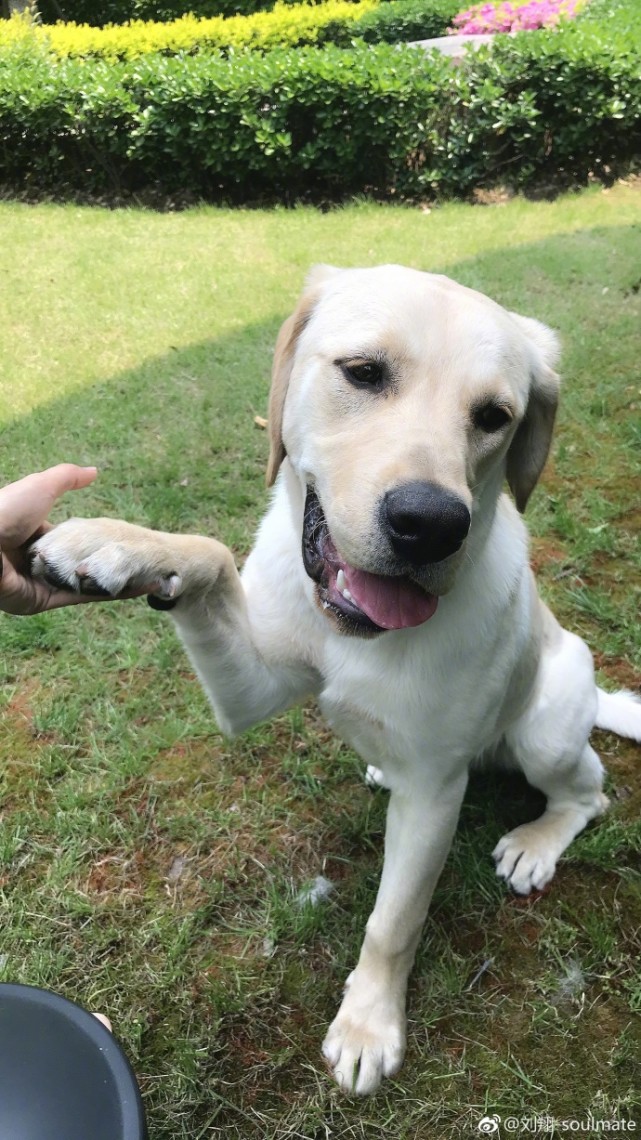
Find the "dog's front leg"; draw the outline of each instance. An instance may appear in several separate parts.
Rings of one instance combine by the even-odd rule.
[[[195,668],[207,692],[222,731],[233,734],[255,724],[313,691],[317,680],[315,672],[298,659],[294,643],[271,629],[271,636],[260,638],[260,622],[252,621],[252,608],[260,609],[261,597],[247,596],[230,551],[221,542],[205,537],[168,534],[109,519],[71,519],[46,533],[32,547],[32,567],[34,575],[71,590],[110,597],[128,596],[145,591],[157,599],[159,607],[168,607]]]
[[[225,734],[234,735],[279,712],[316,691],[318,684],[318,673],[296,653],[292,637],[285,636],[287,630],[277,637],[273,628],[261,622],[264,598],[262,594],[269,586],[248,591],[236,569],[229,551],[216,588],[197,597],[179,602],[170,612],[184,646],[213,707],[218,723]]]
[[[366,934],[357,966],[348,979],[342,1005],[324,1040],[323,1053],[333,1067],[335,1078],[345,1091],[363,1094],[374,1092],[383,1077],[391,1075],[399,1069],[405,1052],[406,1026],[405,1006],[407,981],[434,888],[448,853],[456,826],[467,780],[466,771],[438,786],[428,785],[392,791],[387,816],[383,873],[374,910],[367,923]]]

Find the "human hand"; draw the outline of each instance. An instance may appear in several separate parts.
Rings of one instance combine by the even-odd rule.
[[[27,615],[95,599],[58,588],[30,577],[28,548],[33,540],[51,529],[46,519],[56,500],[67,491],[81,489],[91,484],[98,474],[95,467],[81,467],[67,463],[31,475],[0,489],[0,610],[16,615]]]

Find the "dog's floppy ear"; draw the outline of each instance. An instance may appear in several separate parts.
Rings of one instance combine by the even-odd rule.
[[[523,512],[541,474],[549,452],[558,403],[559,389],[559,377],[554,369],[560,353],[560,346],[556,334],[540,322],[511,313],[529,342],[531,383],[526,411],[508,451],[506,471],[507,480],[519,511]]]
[[[269,400],[268,423],[270,442],[270,452],[266,473],[267,486],[272,486],[286,453],[282,437],[282,426],[284,407],[298,339],[309,320],[319,297],[322,283],[338,271],[332,267],[318,264],[311,271],[307,278],[304,291],[293,314],[285,320],[279,332],[276,343],[272,371],[272,381]]]

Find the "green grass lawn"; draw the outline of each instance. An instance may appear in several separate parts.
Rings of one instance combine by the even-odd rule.
[[[573,844],[548,892],[527,901],[509,896],[494,875],[490,852],[503,831],[540,811],[538,796],[513,779],[474,779],[454,847],[437,892],[409,992],[409,1053],[402,1073],[369,1102],[346,1099],[336,1091],[319,1058],[320,1044],[357,951],[380,873],[385,796],[364,787],[360,762],[326,731],[312,707],[292,712],[232,743],[221,737],[167,619],[139,601],[23,619],[0,618],[0,978],[46,985],[111,1016],[139,1074],[154,1140],[393,1137],[398,1140],[473,1136],[484,1113],[640,1119],[635,1092],[639,1031],[641,749],[601,733],[596,742],[608,768],[612,812]],[[641,682],[639,495],[641,468],[641,184],[633,182],[538,204],[519,200],[482,207],[455,205],[432,211],[360,204],[331,212],[194,210],[181,214],[0,203],[0,405],[2,481],[65,458],[101,467],[97,485],[66,500],[57,515],[109,513],[158,527],[211,532],[229,543],[242,561],[266,500],[263,475],[268,442],[253,417],[265,414],[272,345],[312,263],[373,264],[389,260],[444,272],[560,329],[564,344],[564,396],[553,456],[529,512],[541,589],[565,623],[591,643],[605,685]],[[297,905],[297,892],[320,873],[337,884],[329,900],[316,910]]]

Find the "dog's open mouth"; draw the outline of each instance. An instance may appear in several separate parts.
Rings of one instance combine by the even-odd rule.
[[[339,620],[339,626],[343,632],[366,633],[377,633],[421,625],[434,615],[439,598],[428,593],[409,577],[377,574],[353,567],[341,558],[334,544],[318,497],[312,488],[308,488],[304,512],[302,551],[306,572],[317,585],[319,599],[323,607],[330,610]]]

